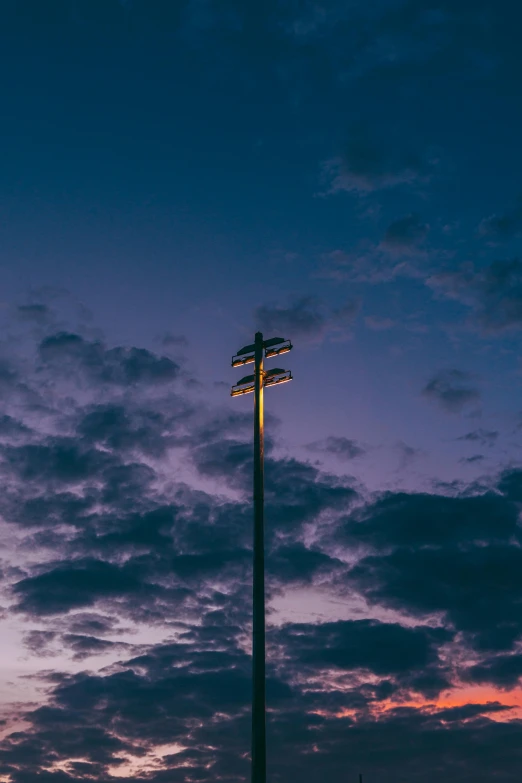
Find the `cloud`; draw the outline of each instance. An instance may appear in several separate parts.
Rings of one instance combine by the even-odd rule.
[[[22,480],[27,481],[38,481],[61,484],[73,484],[88,478],[114,466],[114,461],[107,453],[92,449],[82,449],[74,438],[56,438],[47,443],[15,446],[6,446],[4,452],[6,462],[12,473]]]
[[[469,385],[470,376],[468,373],[454,369],[438,371],[428,382],[422,390],[422,395],[435,402],[445,411],[451,413],[459,413],[466,405],[480,400],[480,393],[477,389]]]
[[[54,365],[56,372],[60,366],[63,372],[82,372],[93,382],[97,381],[110,384],[122,385],[135,384],[155,384],[173,381],[179,376],[179,366],[169,358],[156,356],[146,349],[117,347],[108,349],[100,342],[87,340],[80,335],[66,332],[59,332],[44,339],[38,347],[39,357],[45,365]]]
[[[481,428],[456,438],[457,441],[462,441],[474,443],[479,443],[483,445],[493,446],[495,443],[499,435],[498,431],[488,431]]]
[[[394,448],[398,453],[400,457],[399,469],[403,469],[410,465],[419,457],[425,456],[425,452],[421,449],[413,447],[402,441],[398,441],[395,445]]]
[[[493,683],[502,688],[512,688],[517,684],[522,676],[522,655],[518,654],[513,654],[509,655],[501,655],[473,666],[468,671],[468,676],[472,681],[480,683]],[[511,642],[517,631],[509,636]]]
[[[278,579],[286,584],[290,581],[296,584],[312,584],[314,580],[328,575],[337,569],[343,571],[346,569],[343,563],[323,552],[305,547],[302,543],[297,542],[292,544],[279,546],[272,551],[268,566],[268,577]]]
[[[279,336],[311,341],[323,340],[328,334],[345,333],[353,324],[356,319],[361,307],[361,301],[357,299],[349,299],[343,306],[327,311],[319,299],[313,296],[308,296],[296,300],[287,307],[262,305],[257,307],[254,312],[255,328],[267,334],[272,332]]]
[[[297,300],[290,307],[273,307],[262,305],[257,307],[254,315],[257,329],[267,332],[281,332],[281,336],[286,336],[286,332],[296,337],[306,338],[315,337],[324,331],[326,320],[319,308],[319,302],[315,297],[309,296]]]
[[[187,347],[189,344],[188,338],[184,335],[176,335],[169,332],[164,334],[161,338],[161,342],[163,346],[168,347]]]
[[[485,458],[484,455],[477,454],[472,456],[459,459],[459,463],[464,464],[476,464],[476,463],[484,461]]]
[[[453,498],[410,494],[386,494],[372,506],[352,514],[336,540],[365,554],[343,577],[346,583],[363,592],[370,602],[408,612],[417,618],[438,617],[444,625],[464,634],[468,644],[479,652],[488,649],[511,651],[522,634],[518,605],[521,596],[518,576],[522,549],[513,543],[520,540],[517,509],[509,495],[491,491],[480,495]],[[498,486],[508,489],[518,477],[507,473]]]
[[[277,633],[276,638],[283,640],[287,648],[295,658],[299,669],[310,666],[314,669],[335,668],[352,672],[361,668],[379,676],[414,679],[419,673],[425,673],[427,667],[437,662],[436,644],[451,639],[451,634],[440,629],[423,628],[406,628],[398,624],[390,624],[369,620],[349,620],[312,625],[308,624],[295,624]],[[448,685],[442,676],[439,683],[441,689]]]
[[[94,559],[82,559],[66,564],[60,562],[37,576],[26,577],[13,585],[13,592],[18,598],[17,611],[37,615],[53,615],[68,612],[73,609],[95,605],[97,599],[125,594],[142,594],[145,599],[147,594],[162,593],[160,586],[149,584],[142,579],[138,570],[131,564],[120,566]]]
[[[269,439],[265,444],[265,496],[267,519],[272,520],[266,531],[267,543],[284,535],[298,536],[303,526],[328,511],[347,507],[357,499],[358,491],[350,483],[320,471],[312,465],[293,459],[281,458],[277,459],[272,456],[272,447]],[[241,491],[248,497],[251,493],[253,460],[251,444],[234,440],[225,440],[201,445],[194,449],[192,458],[197,469],[202,475],[218,479],[225,484]]]
[[[479,332],[487,336],[504,333],[510,330],[519,330],[522,326],[522,263],[517,258],[510,260],[497,260],[477,270],[472,264],[464,264],[458,269],[436,273],[425,280],[427,285],[434,290],[436,296],[456,300],[470,308],[471,314],[471,325]]]
[[[69,627],[70,631],[76,634],[99,635],[105,635],[113,632],[118,623],[117,619],[99,614],[89,613],[76,613]]]
[[[515,208],[500,215],[494,214],[482,220],[478,228],[479,235],[495,243],[511,239],[522,234],[522,199],[520,199],[518,204]]]
[[[40,303],[33,303],[35,304],[23,305],[19,305],[17,308],[17,312],[18,318],[22,321],[33,322],[42,325],[46,324],[51,321],[52,316],[50,308],[46,304]]]
[[[35,363],[6,356],[6,380],[12,406],[0,421],[1,514],[17,542],[3,575],[10,621],[26,632],[24,656],[35,666],[31,682],[46,691],[37,704],[13,708],[16,724],[0,750],[0,773],[17,783],[35,779],[75,781],[87,776],[103,781],[119,777],[183,783],[187,778],[237,780],[249,775],[251,660],[250,656],[252,539],[250,416],[235,411],[194,408],[177,387],[184,364],[167,383],[148,370],[126,375],[124,365],[133,347],[118,349],[82,334],[80,340],[52,340],[41,353],[23,350]],[[392,492],[372,496],[350,479],[331,475],[306,461],[280,457],[267,438],[265,481],[267,601],[290,590],[323,590],[349,612],[355,601],[367,601],[372,617],[319,622],[267,626],[267,697],[273,768],[281,777],[299,769],[306,783],[324,775],[334,779],[348,752],[358,767],[393,782],[426,780],[425,764],[481,782],[483,743],[502,746],[502,763],[519,771],[520,731],[497,692],[496,702],[440,709],[427,701],[464,682],[503,688],[519,681],[514,659],[521,634],[518,502],[522,496],[522,471],[505,471],[491,491],[453,497],[444,494]],[[364,455],[365,447],[352,440],[333,436],[310,446],[349,459]],[[18,404],[22,385],[37,408]],[[201,489],[209,478],[220,488],[216,494]],[[78,376],[69,379],[62,362],[77,368]]]
[[[428,181],[429,164],[415,151],[405,146],[396,133],[390,132],[390,138],[377,137],[368,130],[353,129],[340,156],[327,160],[323,165],[322,177],[327,184],[327,190],[320,195],[331,195],[342,191],[353,192],[363,195],[398,186],[419,184]]]
[[[393,254],[402,254],[418,250],[427,236],[429,230],[429,226],[422,222],[419,215],[413,213],[395,221],[388,226],[381,244],[384,249]]]
[[[0,415],[0,436],[2,439],[11,438],[17,440],[22,436],[30,433],[30,429],[22,423],[11,416],[6,414]]]
[[[339,532],[350,545],[361,544],[372,548],[385,549],[390,546],[421,549],[445,546],[459,546],[461,542],[477,541],[508,542],[511,537],[518,534],[516,507],[500,495],[492,492],[476,496],[450,497],[425,493],[387,492],[346,519]]]
[[[404,238],[401,247],[398,238],[395,242],[385,236],[380,242],[372,242],[365,239],[358,242],[356,246],[347,250],[339,248],[321,254],[319,268],[315,274],[316,277],[329,278],[340,281],[359,282],[374,284],[389,282],[401,277],[418,279],[424,282],[436,264],[439,269],[441,253],[425,247],[423,242],[415,243]],[[369,316],[368,325],[377,329],[383,323],[387,323],[387,319]]]
[[[66,645],[74,652],[72,657],[74,661],[81,661],[94,655],[99,655],[111,651],[117,650],[121,652],[132,646],[121,642],[115,642],[108,640],[86,635],[74,634],[64,634],[61,638],[62,643]]]
[[[357,282],[381,283],[393,280],[398,277],[425,278],[436,254],[425,247],[425,241],[430,227],[423,223],[418,215],[413,213],[391,223],[380,242],[374,243],[367,240],[360,241],[357,247],[347,251],[339,249],[321,254],[322,267],[317,276]],[[368,316],[365,320],[368,327],[376,330],[390,328],[394,325],[390,318],[380,318],[376,316]]]
[[[23,641],[24,646],[32,652],[42,657],[50,656],[54,656],[57,654],[56,650],[49,649],[50,647],[57,637],[56,632],[52,631],[33,630],[25,634]]]
[[[321,452],[334,455],[343,460],[351,460],[365,454],[366,450],[355,441],[341,436],[330,436],[324,440],[311,443],[306,446],[311,451]]]
[[[179,442],[172,432],[173,421],[158,411],[142,409],[129,410],[130,405],[114,404],[94,405],[85,411],[77,427],[77,432],[85,444],[115,451],[120,453],[138,450],[145,454],[160,456],[165,453],[167,448]]]

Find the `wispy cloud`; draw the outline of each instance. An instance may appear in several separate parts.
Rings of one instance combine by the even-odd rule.
[[[341,436],[330,436],[324,440],[311,443],[306,446],[308,450],[320,453],[330,454],[335,456],[342,460],[348,461],[366,454],[366,449],[354,440]]]
[[[347,140],[340,154],[323,163],[322,179],[327,188],[319,195],[325,196],[332,195],[343,191],[353,192],[362,196],[379,191],[400,186],[425,185],[429,180],[437,159],[432,155],[413,149],[411,144],[406,145],[394,126],[389,128],[386,136],[376,134],[368,128],[354,127],[349,131]]]
[[[456,300],[469,307],[471,312],[470,323],[477,331],[487,335],[501,334],[511,330],[519,330],[522,326],[522,263],[518,258],[508,260],[496,260],[480,268],[470,263],[462,264],[460,268],[436,273],[427,278],[427,285],[433,289],[437,296]]]
[[[515,207],[500,214],[493,214],[482,220],[479,225],[478,230],[479,235],[494,244],[511,239],[522,234],[522,197]]]
[[[455,440],[473,443],[478,443],[481,445],[493,446],[497,440],[499,435],[498,431],[490,431],[479,428],[479,429],[469,432],[459,437]]]
[[[445,411],[451,413],[459,413],[467,404],[480,401],[480,394],[479,390],[469,384],[471,377],[467,372],[455,369],[445,369],[438,372],[429,380],[422,390],[422,395],[438,404]]]
[[[319,342],[329,335],[349,334],[361,308],[361,299],[351,298],[338,308],[329,308],[318,298],[314,296],[308,296],[295,300],[287,306],[275,305],[261,305],[256,308],[254,314],[254,320],[256,328],[266,333],[274,332],[283,337],[288,335],[306,341]]]

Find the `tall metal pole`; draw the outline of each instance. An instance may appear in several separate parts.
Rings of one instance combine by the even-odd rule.
[[[363,779],[362,774],[361,772],[359,775],[359,783],[362,783]]]
[[[265,606],[264,583],[264,432],[263,387],[264,374],[263,363],[263,336],[261,332],[256,332],[255,339],[254,462],[254,534],[253,557],[253,680],[252,703],[252,783],[266,783],[266,740],[265,717]]]

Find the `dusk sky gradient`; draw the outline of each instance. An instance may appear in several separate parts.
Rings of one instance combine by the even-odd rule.
[[[231,356],[259,331],[293,340],[294,350],[269,364],[293,370],[294,383],[266,391],[267,766],[269,783],[344,781],[371,783],[519,783],[522,769],[522,358],[522,5],[513,0],[4,0],[0,4],[0,328],[0,783],[108,783],[115,780],[157,783],[241,783],[250,779],[252,487],[252,395],[230,399],[230,386],[248,371],[230,368]]]

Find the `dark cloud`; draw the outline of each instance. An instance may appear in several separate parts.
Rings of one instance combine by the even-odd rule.
[[[392,253],[406,253],[418,249],[425,239],[429,230],[429,226],[421,221],[420,216],[413,213],[391,223],[387,229],[381,244],[383,248]]]
[[[480,401],[480,393],[477,389],[469,385],[470,377],[469,373],[454,369],[440,370],[428,382],[422,390],[422,395],[437,403],[444,411],[452,413],[457,413],[470,403]]]
[[[120,395],[126,384],[104,378],[143,377],[121,369],[132,349],[115,354],[100,341],[59,339],[43,348],[35,374],[23,376],[28,387],[41,385],[47,395],[48,417],[40,432],[17,418],[2,420],[9,441],[1,445],[3,488],[0,513],[23,539],[16,555],[29,554],[27,564],[7,571],[15,604],[11,610],[38,627],[25,636],[26,652],[56,666],[58,660],[88,661],[90,670],[73,674],[50,670],[37,674],[47,702],[24,713],[24,726],[8,737],[0,750],[0,771],[17,783],[58,777],[66,783],[88,775],[101,782],[129,763],[133,778],[185,783],[187,778],[237,780],[249,775],[251,661],[247,641],[251,630],[252,486],[251,416],[237,412],[198,410],[169,392],[169,406],[157,403],[148,371],[143,374],[144,394]],[[504,472],[495,491],[472,497],[391,492],[379,497],[367,496],[351,480],[331,475],[304,461],[276,457],[273,442],[267,437],[265,474],[267,598],[282,594],[289,588],[327,587],[338,602],[363,595],[378,613],[386,606],[409,618],[409,625],[377,619],[267,627],[267,692],[271,761],[275,780],[298,770],[305,781],[336,777],[349,756],[358,768],[397,783],[407,774],[412,781],[426,780],[425,764],[433,763],[453,783],[465,776],[481,783],[482,765],[475,761],[484,746],[494,755],[501,746],[503,769],[520,769],[520,726],[491,720],[505,709],[500,703],[446,709],[397,707],[414,695],[430,700],[457,682],[468,681],[510,687],[518,677],[514,659],[520,634],[520,581],[518,509],[522,483],[518,471]],[[206,493],[177,481],[177,458],[188,468],[237,493],[234,499]],[[121,639],[138,622],[165,634],[166,642],[129,645]],[[333,436],[316,446],[351,459],[365,450],[355,441]],[[73,404],[54,395],[69,361],[82,377],[81,389],[69,391]],[[177,742],[186,749],[160,757],[139,772],[160,746]],[[98,672],[93,671],[98,656],[114,661]],[[166,483],[161,472],[165,463],[170,472]],[[413,741],[422,761],[409,749]],[[347,318],[357,309],[348,303]]]
[[[430,265],[430,252],[421,245],[400,245],[382,241],[377,243],[362,238],[355,247],[345,250],[340,248],[321,254],[321,266],[314,276],[356,283],[368,283],[373,285],[393,281],[399,278],[417,279],[425,281]],[[370,315],[364,318],[368,327],[377,331],[391,328],[395,323],[391,318]]]
[[[498,489],[511,501],[517,503],[522,502],[522,469],[516,468],[512,468],[502,472],[498,485]]]
[[[77,634],[96,635],[100,636],[114,632],[118,621],[117,619],[105,615],[90,613],[76,613],[73,617],[69,628],[72,633]]]
[[[458,437],[456,440],[474,443],[479,443],[483,445],[493,446],[498,438],[499,434],[497,431],[487,431],[481,428]]]
[[[16,385],[19,379],[18,374],[13,364],[9,359],[0,356],[0,388],[2,388],[4,392],[10,392]]]
[[[253,456],[251,443],[232,439],[212,441],[207,444],[196,447],[191,455],[197,469],[202,475],[222,479],[231,486],[246,491],[250,491],[252,482]],[[269,456],[271,449],[270,439],[265,437],[265,454]]]
[[[366,450],[359,444],[355,441],[341,436],[330,436],[324,440],[308,444],[307,448],[312,451],[321,452],[332,454],[343,460],[351,460],[355,458],[366,454]]]
[[[59,563],[39,575],[27,577],[14,584],[13,593],[18,599],[16,609],[21,612],[37,615],[53,615],[68,612],[73,609],[95,605],[98,600],[115,596],[132,594],[136,596],[159,595],[163,590],[157,585],[151,585],[142,580],[139,569],[135,566],[128,564],[120,566],[103,561],[91,559],[84,559],[68,563]]]
[[[51,631],[33,630],[24,635],[23,643],[25,647],[33,653],[41,657],[57,655],[57,651],[50,648],[57,637],[56,632]]]
[[[116,650],[120,653],[133,645],[120,642],[114,642],[89,635],[74,633],[59,634],[55,631],[32,630],[24,635],[23,645],[31,652],[39,657],[54,657],[62,655],[65,649],[72,651],[72,660],[80,661],[93,656]]]
[[[371,555],[363,559],[352,569],[351,578],[370,600],[397,609],[409,608],[411,613],[422,616],[441,614],[458,629],[467,633],[472,643],[478,637],[479,646],[484,647],[482,633],[489,634],[493,624],[518,624],[518,636],[522,632],[518,608],[521,585],[519,571],[522,560],[517,547],[492,543],[487,546],[468,545],[467,549],[451,546],[414,551],[410,548],[398,548],[388,555]]]
[[[487,783],[495,770],[502,770],[502,783],[514,783],[520,758],[520,726],[487,719],[501,711],[498,704],[471,705],[468,711],[397,709],[375,719],[361,714],[357,721],[348,716],[343,718],[314,713],[289,703],[285,710],[274,709],[268,721],[273,775],[277,779],[285,780],[292,769],[300,769],[303,780],[312,783],[326,774],[334,778],[340,768],[345,770],[348,756],[354,776],[362,769],[366,775],[399,783],[407,775],[409,780],[426,780],[426,767],[443,774],[450,783],[458,783],[462,775],[479,783]],[[56,690],[56,706],[33,714],[35,725],[34,735],[9,743],[3,757],[16,781],[24,779],[16,767],[23,758],[26,775],[48,766],[55,746],[54,759],[80,758],[105,780],[106,765],[125,755],[149,747],[151,732],[166,742],[185,739],[189,723],[182,706],[191,697],[182,675],[174,675],[172,682],[152,681],[129,673],[104,678],[78,678]],[[249,762],[244,748],[248,748],[249,718],[233,710],[228,699],[226,717],[211,722],[205,719],[196,695],[204,689],[199,687],[194,693],[193,709],[198,718],[193,720],[190,732],[192,744],[185,752],[165,758],[168,773],[152,772],[146,777],[159,782],[167,777],[175,783],[182,783],[188,776],[204,780],[208,775],[207,765],[212,765],[212,773],[225,781],[248,777]],[[87,712],[82,702],[85,690],[90,687],[98,701],[97,712],[106,730],[86,726]],[[108,725],[109,717],[120,733],[129,732],[140,722],[144,728],[140,741],[114,735]],[[182,717],[177,723],[171,718],[174,683],[179,684],[177,699]],[[192,677],[192,684],[204,685],[211,678],[197,675]],[[69,707],[70,696],[74,694],[82,709]],[[138,703],[143,703],[141,722],[135,711]],[[323,706],[317,699],[307,707],[319,709]],[[224,683],[231,685],[230,677],[223,677]],[[411,752],[410,743],[414,743],[415,753]],[[243,691],[232,688],[232,694]]]
[[[290,582],[299,583],[312,583],[314,578],[321,575],[331,575],[336,569],[345,570],[345,566],[342,562],[331,557],[321,551],[307,548],[301,543],[280,546],[270,553],[268,561],[268,572],[286,584]]]
[[[167,333],[162,336],[161,341],[162,345],[168,347],[187,347],[189,344],[188,338],[184,335],[178,335],[170,333]]]
[[[47,365],[52,364],[55,372],[82,372],[93,382],[97,382],[118,385],[146,384],[151,385],[169,382],[176,379],[179,374],[179,365],[167,357],[158,357],[146,349],[121,347],[107,348],[102,342],[85,340],[81,335],[65,332],[60,332],[43,340],[40,344],[38,350],[42,362]]]
[[[470,457],[461,458],[458,463],[465,464],[475,464],[484,460],[485,459],[484,455],[477,454]]]
[[[300,669],[311,666],[321,669],[333,667],[351,672],[362,669],[381,676],[410,677],[425,673],[427,668],[437,662],[437,645],[452,638],[451,634],[444,630],[423,627],[406,628],[398,624],[390,624],[369,620],[357,620],[323,623],[318,625],[294,624],[281,631],[278,638],[283,639],[288,652],[295,658]],[[447,687],[448,683],[442,676],[438,683],[440,689]]]
[[[339,333],[344,334],[353,324],[361,308],[361,300],[354,298],[349,299],[341,306],[327,311],[317,297],[311,296],[295,300],[289,307],[267,306],[260,306],[256,308],[254,315],[256,328],[266,334],[274,333],[278,336],[303,340],[316,341],[322,340],[329,334]]]
[[[6,446],[4,452],[6,462],[13,474],[23,481],[32,481],[62,484],[73,484],[102,474],[104,470],[114,466],[114,460],[105,452],[94,449],[82,449],[75,438],[57,438],[50,440],[49,444],[29,444],[17,447],[11,446]]]
[[[517,511],[514,505],[501,494],[494,492],[473,496],[451,497],[426,493],[387,492],[375,501],[354,512],[339,529],[339,534],[352,544],[359,543],[384,550],[391,546],[419,549],[475,543],[483,541],[507,542],[519,533]]]
[[[341,155],[325,164],[324,177],[328,184],[327,195],[343,191],[353,191],[363,194],[401,185],[412,185],[425,180],[428,167],[421,155],[412,149],[405,148],[404,143],[397,139],[392,141],[393,134],[387,139],[375,137],[367,129],[352,131]]]
[[[62,643],[71,649],[73,653],[73,660],[80,661],[93,656],[116,650],[122,651],[131,646],[125,643],[109,641],[92,636],[76,634],[64,634],[61,638]]]
[[[395,451],[398,452],[400,458],[399,469],[402,469],[412,464],[417,458],[425,456],[425,452],[422,450],[409,445],[399,440],[394,446]]]
[[[13,438],[17,439],[22,435],[30,433],[30,429],[21,422],[6,414],[0,415],[0,437],[5,438]]]
[[[179,425],[182,415],[168,418],[160,412],[148,409],[140,409],[130,410],[130,405],[106,404],[93,406],[83,416],[77,427],[77,434],[87,443],[122,453],[137,450],[142,453],[157,456],[163,455],[168,447],[177,443],[174,433]]]
[[[410,493],[385,493],[373,503],[354,509],[334,534],[325,535],[322,546],[341,546],[352,554],[359,552],[362,556],[354,566],[335,582],[343,592],[350,589],[360,590],[370,602],[397,610],[419,618],[440,617],[445,627],[464,633],[468,644],[478,651],[490,650],[513,651],[522,631],[518,606],[522,598],[522,584],[519,572],[521,531],[518,520],[519,476],[514,471],[505,473],[499,483],[499,490],[457,497]]]
[[[522,325],[522,264],[518,258],[510,260],[497,260],[478,270],[472,264],[465,264],[459,269],[437,273],[427,279],[427,284],[440,296],[456,300],[469,307],[471,311],[471,323],[478,331],[488,335],[501,334],[509,330],[519,330]]]
[[[472,719],[479,716],[510,711],[512,707],[493,702],[486,704],[467,704],[462,706],[446,708],[437,712],[436,718],[447,723]]]
[[[500,655],[476,665],[469,667],[467,674],[472,682],[493,684],[501,688],[512,688],[518,684],[522,675],[522,655],[518,654],[513,654],[509,655]]]
[[[480,235],[490,240],[495,241],[507,240],[522,234],[522,198],[519,205],[511,210],[499,215],[495,214],[483,219],[480,224],[478,230]]]
[[[52,318],[52,313],[50,309],[46,304],[38,303],[26,305],[19,305],[17,308],[17,314],[19,319],[23,321],[33,322],[42,325],[48,323]]]
[[[256,308],[254,316],[257,329],[267,333],[277,333],[277,335],[288,339],[301,337],[315,337],[322,334],[326,325],[326,319],[320,308],[318,300],[312,296],[301,298],[289,307],[280,307],[260,306]]]

